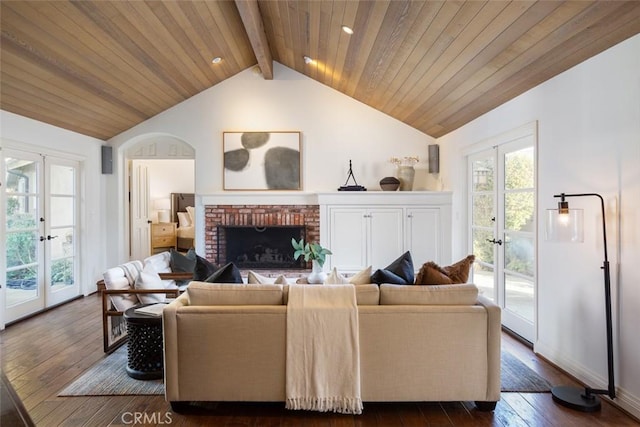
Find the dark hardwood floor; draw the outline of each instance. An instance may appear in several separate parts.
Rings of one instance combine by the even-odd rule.
[[[192,426],[483,426],[555,426],[559,427],[610,426],[639,426],[638,422],[608,403],[603,403],[601,412],[589,414],[573,411],[554,404],[549,393],[503,393],[495,411],[490,413],[477,411],[470,402],[438,402],[391,404],[365,403],[363,415],[355,416],[285,410],[282,403],[264,404],[222,403],[209,405],[187,415],[173,414],[162,396],[58,397],[58,392],[104,356],[102,349],[100,302],[97,294],[78,300],[10,326],[0,334],[0,353],[3,371],[36,426],[93,426],[151,425]],[[503,334],[503,346],[553,384],[570,384],[575,382],[537,356],[528,348],[507,334]],[[146,423],[135,422],[134,413],[146,414]]]

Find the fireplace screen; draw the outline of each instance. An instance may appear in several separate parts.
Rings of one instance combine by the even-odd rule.
[[[218,240],[217,249],[219,265],[232,262],[239,268],[250,269],[305,269],[304,259],[300,258],[296,261],[292,258],[294,251],[291,242],[292,237],[298,240],[305,237],[304,226],[268,226],[264,227],[244,226],[217,226]]]

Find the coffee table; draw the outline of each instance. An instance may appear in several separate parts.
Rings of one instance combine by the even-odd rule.
[[[146,306],[151,304],[144,304],[127,309],[124,313],[124,318],[127,324],[128,346],[128,359],[126,369],[127,374],[134,379],[146,380],[163,378],[163,349],[162,316],[155,316],[146,314],[136,313],[134,309]]]

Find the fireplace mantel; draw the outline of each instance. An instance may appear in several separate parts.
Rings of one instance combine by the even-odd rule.
[[[405,205],[418,204],[422,205],[429,204],[437,205],[451,203],[451,192],[420,191],[392,192],[376,191],[354,192],[309,192],[287,191],[251,191],[247,192],[220,192],[201,195],[202,205],[311,205],[334,204],[400,204]]]
[[[318,205],[318,194],[311,192],[285,191],[249,191],[247,192],[223,192],[207,194],[201,196],[202,206],[213,205]]]

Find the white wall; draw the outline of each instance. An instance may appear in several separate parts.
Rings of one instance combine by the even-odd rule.
[[[96,290],[96,281],[101,278],[105,265],[106,254],[103,243],[107,234],[103,219],[104,215],[102,208],[104,202],[103,193],[104,177],[101,173],[101,146],[104,142],[100,140],[53,126],[5,111],[0,111],[0,140],[3,147],[51,155],[80,161],[84,179],[81,183],[81,239],[80,243],[82,270],[80,281],[81,285],[81,290],[85,295]]]
[[[572,206],[585,208],[585,242],[581,244],[552,243],[544,240],[543,217],[545,210],[557,206],[553,194],[595,192],[602,194],[606,202],[609,259],[611,263],[614,309],[615,354],[619,403],[636,416],[640,416],[640,345],[638,330],[640,323],[640,272],[637,266],[640,256],[640,69],[640,35],[636,35],[533,89],[438,140],[441,146],[444,185],[454,191],[454,259],[467,253],[464,219],[466,210],[464,194],[465,160],[461,152],[465,147],[530,122],[538,120],[538,333],[535,350],[593,387],[606,388],[607,370],[602,264],[604,256],[599,200],[595,198],[569,199]]]
[[[127,147],[149,134],[170,135],[191,145],[196,151],[196,194],[202,196],[222,191],[222,135],[224,131],[262,130],[283,131],[300,131],[302,136],[302,158],[303,190],[308,192],[321,191],[333,191],[345,183],[350,158],[353,162],[355,178],[370,191],[379,190],[379,179],[395,174],[395,167],[388,161],[390,157],[419,156],[423,161],[418,163],[414,190],[434,189],[437,184],[432,176],[427,173],[427,147],[434,139],[390,117],[278,63],[274,63],[274,80],[266,80],[248,69],[119,135],[108,141],[118,149],[118,161],[122,163],[123,153]],[[110,212],[116,228],[121,227],[124,219],[118,216],[122,209],[114,205]],[[121,242],[118,248],[109,248],[114,262],[122,258],[125,242]],[[112,178],[109,183],[114,199],[119,198],[116,194],[124,184]],[[203,241],[203,228],[196,220],[196,241]]]
[[[195,183],[194,160],[190,159],[164,159],[160,160],[139,160],[136,162],[145,164],[147,166],[149,175],[149,198],[151,202],[151,208],[154,209],[153,201],[157,199],[169,199],[171,193],[194,193]],[[152,216],[155,222],[157,219],[157,211],[154,210]]]

